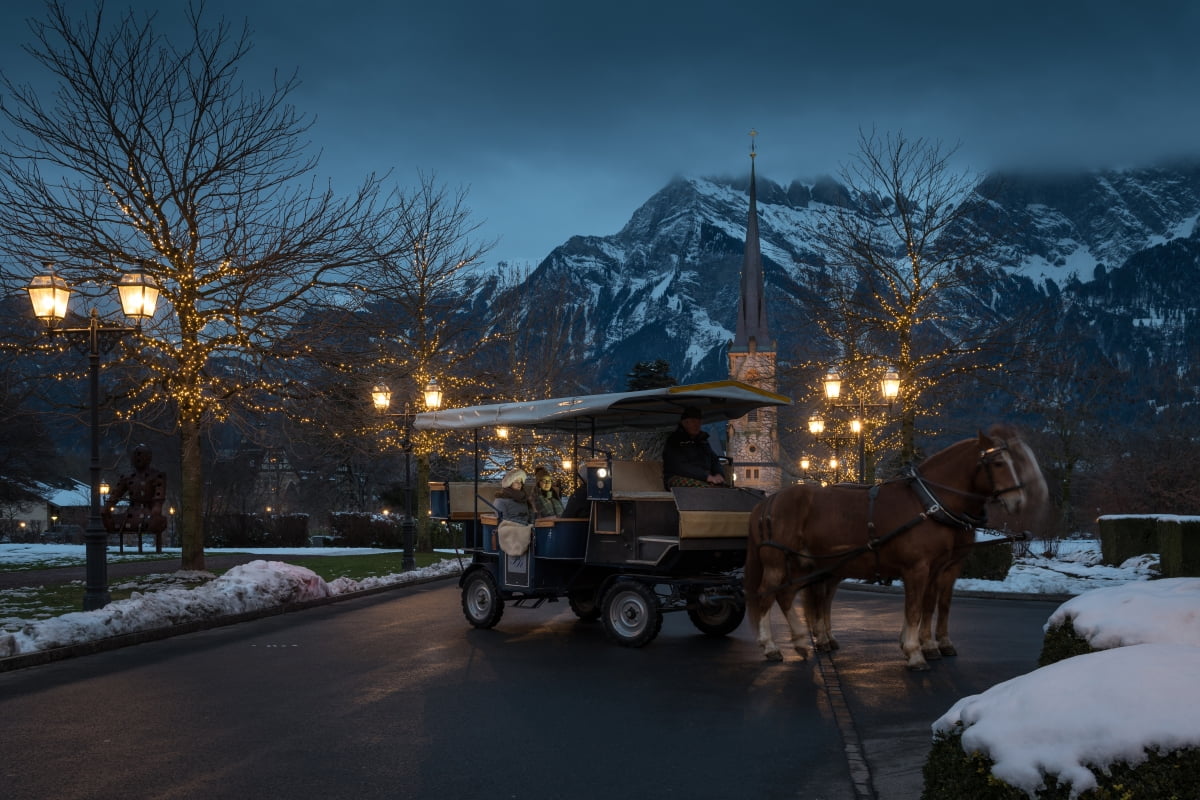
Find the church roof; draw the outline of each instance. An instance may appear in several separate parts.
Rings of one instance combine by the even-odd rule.
[[[769,350],[773,348],[768,328],[764,290],[764,282],[759,235],[756,193],[755,159],[756,153],[752,143],[748,222],[741,275],[740,299],[735,337],[732,344],[732,350]]]

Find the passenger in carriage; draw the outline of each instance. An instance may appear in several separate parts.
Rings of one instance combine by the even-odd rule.
[[[555,485],[552,475],[543,467],[539,466],[535,470],[533,499],[538,518],[563,516],[564,508],[561,493]]]
[[[684,408],[677,429],[666,439],[662,454],[664,487],[717,487],[725,485],[724,475],[719,458],[709,443],[709,434],[701,429],[702,416],[699,409],[691,406]]]
[[[576,487],[568,499],[566,506],[561,516],[565,518],[581,518],[590,516],[591,505],[588,496],[588,491],[585,467],[580,466],[577,472],[578,478],[576,482]]]
[[[532,524],[535,518],[535,512],[529,497],[524,489],[526,474],[521,468],[514,468],[507,472],[501,482],[501,490],[496,494],[493,503],[501,520],[507,520],[524,525]]]

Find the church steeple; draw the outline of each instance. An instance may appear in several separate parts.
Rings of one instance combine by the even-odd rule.
[[[754,138],[758,132],[751,130],[751,167],[749,191],[749,210],[741,276],[740,299],[735,337],[731,349],[752,352],[762,349],[773,349],[768,330],[764,291],[764,282],[759,235],[757,208],[755,163],[756,153]]]
[[[754,138],[758,132],[751,131],[751,168],[749,194],[749,212],[741,278],[741,290],[735,338],[731,344],[728,353],[731,378],[771,392],[776,390],[776,352],[768,331],[757,212]],[[770,492],[778,490],[782,486],[783,474],[779,460],[776,409],[769,407],[753,411],[741,418],[729,421],[727,430],[728,440],[727,454],[731,457],[738,485]]]

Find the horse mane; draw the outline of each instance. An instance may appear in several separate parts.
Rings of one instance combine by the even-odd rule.
[[[956,457],[963,447],[969,445],[973,447],[977,446],[977,437],[973,437],[966,439],[962,439],[926,457],[917,464],[918,470],[924,471],[939,464],[941,462],[952,457]]]
[[[996,438],[1008,440],[1021,438],[1020,434],[1016,427],[1007,423],[996,423],[991,426],[986,434],[991,438]]]
[[[958,441],[927,457],[918,463],[918,469],[935,466],[942,460],[957,455],[961,447],[969,445],[975,447],[978,442],[978,436]],[[1007,423],[994,423],[988,430],[986,435],[991,439],[1016,440],[1021,440],[1019,432],[1015,427]]]

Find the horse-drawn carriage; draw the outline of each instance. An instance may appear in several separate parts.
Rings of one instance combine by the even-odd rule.
[[[476,628],[491,628],[499,622],[506,606],[531,607],[565,598],[576,615],[585,620],[600,619],[609,638],[622,645],[639,648],[658,636],[664,612],[685,611],[698,630],[711,635],[727,635],[741,623],[746,609],[740,570],[745,563],[748,520],[763,494],[739,488],[664,488],[661,462],[615,459],[601,439],[605,434],[670,431],[678,422],[683,407],[700,408],[703,424],[727,422],[762,407],[790,405],[788,398],[732,380],[649,390],[487,405],[418,414],[414,423],[417,430],[474,431],[478,464],[479,430],[497,427],[524,428],[571,437],[573,450],[582,452],[587,503],[581,516],[538,519],[529,531],[506,536],[491,501],[500,485],[493,481],[476,480],[431,484],[431,516],[460,524],[471,561],[460,580],[464,616]]]

